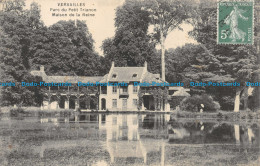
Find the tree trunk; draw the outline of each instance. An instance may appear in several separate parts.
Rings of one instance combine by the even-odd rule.
[[[241,89],[237,89],[236,92],[236,94],[234,104],[234,112],[239,112],[240,103],[240,99]]]
[[[244,110],[247,110],[248,106],[248,88],[247,86],[244,90]]]
[[[256,105],[257,108],[260,109],[260,87],[255,87],[256,89],[256,93],[257,91],[256,96],[256,100],[255,100],[257,104]],[[258,53],[257,60],[257,64],[260,65],[260,40],[259,38],[257,45],[257,55]],[[257,76],[257,81],[259,81],[260,83],[260,73],[258,73]]]
[[[239,144],[240,142],[240,129],[239,125],[234,125],[234,131],[236,142],[236,144]]]
[[[164,82],[165,80],[165,38],[162,31],[161,30],[160,36],[161,34],[160,38],[161,36],[161,66],[162,72],[161,70],[162,74],[161,77]]]

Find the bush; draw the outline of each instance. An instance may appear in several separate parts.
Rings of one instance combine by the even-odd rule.
[[[181,102],[185,97],[183,96],[174,96],[170,99],[172,100],[169,100],[170,108],[174,109],[178,106],[179,106]]]
[[[23,108],[19,107],[18,108],[14,108],[10,110],[10,116],[13,117],[17,117],[21,114],[25,114],[25,112]]]
[[[180,109],[184,111],[197,112],[199,111],[199,107],[202,103],[204,106],[203,112],[215,112],[220,109],[220,104],[218,102],[214,101],[212,97],[208,95],[204,94],[202,95],[196,95],[188,97],[182,100],[181,104],[180,105]]]

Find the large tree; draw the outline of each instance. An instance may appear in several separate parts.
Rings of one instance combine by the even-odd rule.
[[[94,52],[93,43],[94,42],[91,35],[88,30],[87,25],[81,21],[77,21],[77,26],[75,26],[74,21],[70,20],[71,21],[60,21],[54,24],[47,28],[43,28],[39,30],[35,34],[35,42],[32,47],[30,53],[32,57],[32,63],[34,66],[45,65],[47,74],[52,75],[75,75],[86,76],[99,75],[99,71],[100,65],[99,58],[98,54]]]
[[[166,60],[166,65],[167,71],[166,78],[168,82],[178,82],[180,81],[185,82],[185,85],[189,84],[189,81],[191,80],[187,80],[185,76],[185,70],[192,66],[190,65],[194,65],[198,64],[197,58],[198,59],[204,51],[203,50],[199,45],[191,44],[185,44],[185,45],[181,47],[177,47],[176,49],[170,49],[166,50],[165,56]]]
[[[33,77],[30,73],[30,71],[35,69],[41,65],[45,65],[47,74],[52,75],[87,75],[91,76],[95,75],[99,75],[100,62],[100,58],[97,53],[94,52],[93,43],[94,42],[88,30],[87,25],[79,20],[76,27],[73,21],[61,21],[49,27],[46,27],[41,20],[39,7],[36,3],[32,3],[29,10],[25,10],[24,7],[25,3],[20,0],[16,0],[12,1],[7,1],[7,8],[3,11],[0,12],[0,57],[2,60],[0,64],[1,70],[1,80],[4,82],[15,82],[16,86],[2,88],[2,105],[11,105],[15,104],[32,105],[40,105],[42,98],[40,87],[21,87],[19,83],[24,82],[40,81],[40,79]]]
[[[150,22],[153,25],[154,29],[154,38],[158,41],[159,41],[161,48],[161,76],[164,81],[165,79],[165,74],[166,76],[165,69],[165,40],[168,34],[175,29],[182,29],[181,27],[182,23],[188,19],[189,17],[189,5],[187,0],[152,0],[150,1],[145,1],[145,5],[143,8],[145,11],[149,12]]]
[[[228,110],[232,109],[232,95],[234,92],[234,88],[228,87],[219,87],[215,86],[215,87],[209,86],[211,87],[197,86],[190,86],[190,82],[194,82],[198,83],[202,82],[213,81],[213,78],[216,78],[215,69],[209,65],[212,61],[209,56],[204,50],[201,45],[187,44],[179,48],[174,49],[170,49],[166,51],[166,66],[168,71],[166,77],[169,82],[178,82],[180,81],[184,83],[185,87],[190,89],[190,95],[197,95],[208,94],[212,96],[214,100],[218,101],[221,105],[221,109]],[[230,80],[223,80],[223,77],[221,81],[232,81]]]
[[[240,83],[240,86],[233,88],[235,92],[234,99],[234,111],[238,113],[240,106],[240,97],[242,91],[247,92],[247,88],[244,83],[248,81],[253,81],[253,79],[256,74],[258,68],[256,64],[257,55],[254,47],[249,45],[219,45],[216,43],[217,33],[217,6],[216,4],[212,6],[199,6],[196,10],[192,10],[196,12],[193,14],[194,18],[193,21],[194,29],[191,34],[200,44],[200,45],[205,51],[206,55],[203,60],[203,65],[192,67],[201,67],[203,72],[211,73],[210,75],[206,75],[203,79],[204,81],[221,82],[235,82]],[[200,75],[202,73],[196,72],[196,75]],[[230,88],[230,92],[232,93],[232,88]]]
[[[35,94],[37,88],[31,87],[21,87],[19,84],[24,81],[27,82],[34,80],[34,77],[31,76],[28,71],[30,67],[29,57],[30,47],[33,42],[33,37],[34,30],[42,26],[39,15],[40,12],[38,7],[34,2],[29,10],[24,10],[23,8],[25,4],[24,1],[15,0],[13,1],[6,1],[7,4],[5,10],[0,12],[0,23],[1,27],[0,36],[0,58],[2,59],[1,64],[1,68],[3,72],[2,78],[1,78],[3,82],[11,82],[16,83],[16,86],[7,87],[3,87],[2,91],[2,95],[3,99],[1,103],[3,105],[18,104],[31,105],[35,104],[35,100],[37,100],[37,96]]]
[[[148,34],[149,20],[150,22],[149,16],[149,12],[142,10],[142,5],[141,1],[137,0],[126,0],[123,5],[117,8],[115,21],[116,33],[113,38],[107,39],[103,42],[103,49],[105,58],[108,62],[115,61],[116,65],[121,66],[143,66],[145,61],[148,61],[148,68],[154,72],[158,72],[155,67],[159,65],[156,61],[155,43],[151,41],[151,37]]]

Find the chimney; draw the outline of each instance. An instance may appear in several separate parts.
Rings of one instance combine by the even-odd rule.
[[[144,66],[146,69],[147,71],[147,62],[145,60],[144,65]]]
[[[44,73],[44,66],[42,64],[40,67],[40,71],[43,71]]]
[[[143,71],[142,75],[140,79],[140,81],[141,83],[144,77],[147,72],[147,62],[145,60],[144,64]]]
[[[112,61],[111,68],[114,68],[114,61]]]
[[[112,61],[111,66],[109,73],[108,72],[107,82],[109,82],[109,78],[111,77],[112,72],[114,69],[114,61]]]
[[[160,74],[154,74],[155,77],[158,81],[160,78]]]

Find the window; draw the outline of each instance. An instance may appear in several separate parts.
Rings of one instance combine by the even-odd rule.
[[[102,114],[102,120],[101,118],[103,124],[104,123],[106,122],[106,115],[104,114]]]
[[[122,106],[123,108],[127,108],[127,99],[122,99]]]
[[[113,93],[117,93],[117,86],[113,86],[112,89],[113,87],[112,91]]]
[[[133,93],[137,93],[138,91],[138,86],[133,86]]]
[[[117,137],[117,135],[116,131],[113,131],[112,134],[112,140],[115,141],[116,141]]]
[[[117,108],[117,99],[113,99],[112,102],[112,106],[113,108]]]
[[[123,92],[128,92],[128,88],[129,87],[125,86],[121,88],[123,89]]]
[[[101,94],[107,94],[107,86],[101,86]]]
[[[118,75],[114,74],[113,73],[112,78],[116,78],[117,76]]]
[[[112,125],[117,125],[117,117],[113,117],[113,120]]]
[[[133,99],[133,106],[136,107],[137,107],[137,106],[138,102],[137,104],[138,100],[137,99]]]

